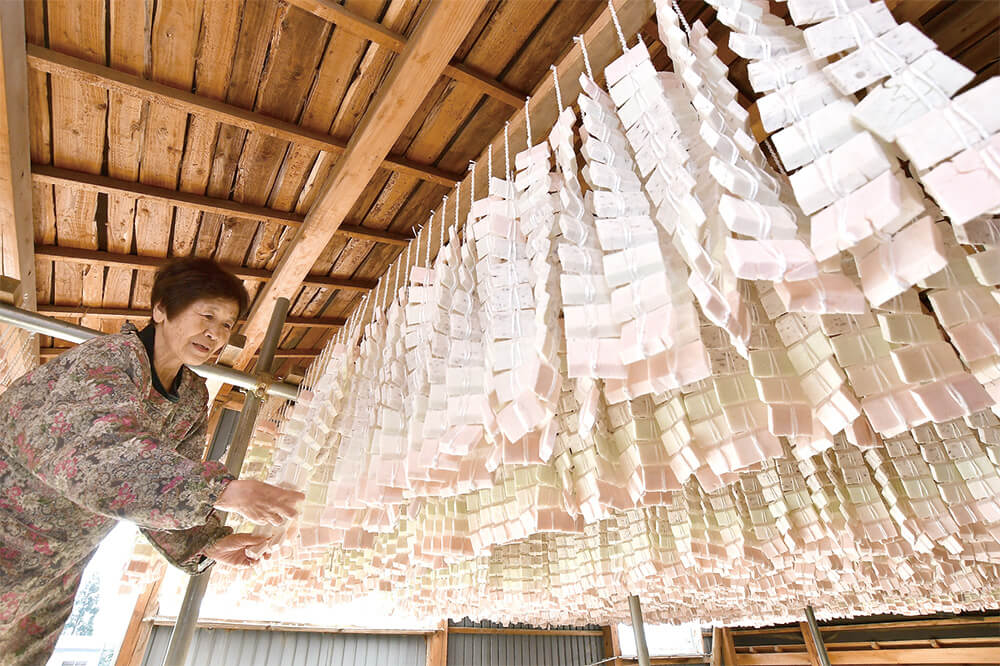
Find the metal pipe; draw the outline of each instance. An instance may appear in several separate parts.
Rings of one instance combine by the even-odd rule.
[[[810,636],[816,651],[821,666],[832,666],[819,628],[813,610],[812,606],[806,606],[805,611]]]
[[[163,662],[164,666],[184,666],[193,640],[201,605],[207,589],[211,574],[211,569],[203,573],[191,576],[174,626]],[[248,392],[241,411],[238,423],[233,433],[226,459],[226,466],[234,476],[239,476],[258,413],[263,403],[261,394],[257,392]],[[289,306],[288,298],[278,298],[275,304],[270,323],[260,350],[255,370],[258,375],[268,375],[272,368],[274,356]],[[219,519],[225,522],[227,514],[221,513]]]
[[[636,644],[637,656],[639,666],[650,666],[650,659],[644,630],[644,626],[639,598],[635,595],[630,595],[628,598],[634,636]]]
[[[103,334],[102,332],[8,305],[0,302],[0,322],[10,324],[37,334],[46,335],[71,342],[81,343]],[[294,401],[298,393],[298,386],[282,382],[258,380],[256,377],[235,369],[219,365],[190,366],[192,371],[205,378],[218,380],[251,391],[257,391],[263,386],[266,394]]]

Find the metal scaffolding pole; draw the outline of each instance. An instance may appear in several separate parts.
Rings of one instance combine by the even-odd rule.
[[[164,666],[184,666],[194,635],[201,606],[211,575],[211,569],[205,572],[190,577],[164,659]],[[226,466],[235,477],[239,475],[259,411],[263,403],[263,392],[248,392],[241,411],[238,423],[233,433],[226,459]],[[275,304],[270,323],[261,347],[255,371],[259,377],[268,378],[289,306],[288,298],[278,298]],[[219,519],[224,523],[227,516],[223,513]]]
[[[6,323],[36,333],[76,343],[80,343],[104,334],[102,332],[8,305],[0,302],[0,323]],[[263,381],[249,374],[225,366],[215,365],[190,366],[192,371],[205,378],[218,380],[231,385],[251,391],[263,390],[269,395],[295,401],[299,388],[288,383],[274,381],[269,378]]]
[[[637,657],[639,666],[650,666],[650,662],[639,598],[635,595],[630,595],[628,599],[637,653]]]
[[[812,606],[807,606],[805,611],[810,637],[814,647],[821,666],[832,666],[819,628],[813,610]]]

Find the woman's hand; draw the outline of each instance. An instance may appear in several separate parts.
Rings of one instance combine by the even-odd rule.
[[[256,564],[259,558],[250,556],[247,549],[265,545],[271,539],[266,535],[238,534],[232,534],[220,539],[210,546],[206,547],[203,552],[208,557],[216,561],[227,565],[239,567],[250,567]],[[262,555],[266,559],[270,557],[270,552],[266,552]]]
[[[302,492],[288,490],[256,480],[235,480],[230,482],[216,502],[214,507],[224,511],[237,513],[253,523],[278,526],[299,515],[299,507],[306,497]]]

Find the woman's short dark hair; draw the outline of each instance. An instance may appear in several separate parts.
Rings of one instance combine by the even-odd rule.
[[[238,302],[240,314],[246,313],[249,302],[249,296],[241,280],[210,259],[189,257],[172,260],[157,270],[152,288],[151,301],[152,306],[159,304],[165,309],[168,318],[174,318],[197,300],[218,298]]]

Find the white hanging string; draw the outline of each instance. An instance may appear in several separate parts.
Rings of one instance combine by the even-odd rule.
[[[493,148],[491,142],[488,147],[487,164],[487,183],[489,188],[489,182],[492,177],[493,163]]]
[[[684,31],[689,38],[690,36],[691,28],[684,15],[677,1],[678,0],[673,0],[672,5],[674,10],[678,17]]]
[[[530,111],[529,106],[530,100],[530,96],[525,99],[524,107],[525,121],[527,140],[527,146],[530,148],[532,145],[532,136],[530,118]]]
[[[509,129],[509,121],[505,123],[504,130],[504,142],[505,164],[505,168],[504,179],[509,181],[511,172],[510,165]]]
[[[614,7],[613,0],[608,0],[608,8],[618,37],[623,51],[627,50],[627,45],[623,31],[621,27],[617,13]]]
[[[581,50],[587,75],[592,80],[594,80],[594,76],[589,57],[589,54],[585,45],[582,35],[573,36],[573,40],[579,43]]]
[[[563,106],[561,94],[558,77],[557,67],[553,63],[550,68],[552,72],[554,84],[554,87],[559,115],[563,110]]]
[[[444,242],[444,229],[446,225],[445,215],[448,201],[448,197],[446,194],[442,199],[441,230],[442,228],[441,235],[442,240],[439,249],[443,248]],[[430,243],[428,240],[427,254],[426,252],[427,262],[426,264],[429,269],[431,265],[430,250]],[[432,227],[432,221],[431,223],[431,229]]]

